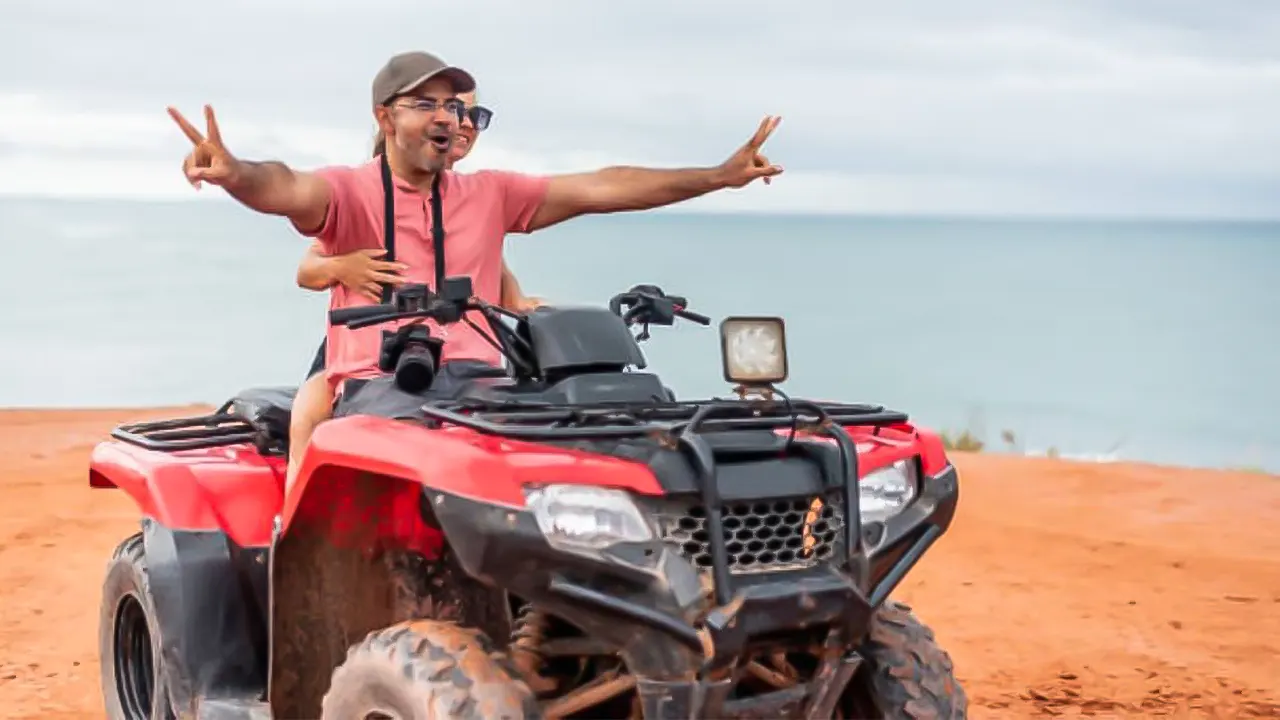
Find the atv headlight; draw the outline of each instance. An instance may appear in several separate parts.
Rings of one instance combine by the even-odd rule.
[[[859,483],[860,516],[863,523],[882,522],[900,513],[915,497],[917,490],[917,478],[916,465],[912,460],[904,459],[868,474]]]
[[[619,542],[641,542],[653,539],[653,531],[628,493],[615,489],[575,485],[559,484],[526,489],[526,500],[541,531],[551,545],[566,550],[599,550]]]
[[[785,340],[785,326],[783,320],[777,317],[728,317],[723,320],[720,326],[724,377],[726,381],[747,385],[765,385],[783,382],[788,376],[788,367]]]

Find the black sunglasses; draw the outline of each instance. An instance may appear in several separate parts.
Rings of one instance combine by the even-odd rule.
[[[466,110],[466,116],[478,131],[486,130],[489,126],[493,116],[493,111],[481,105],[474,105]]]

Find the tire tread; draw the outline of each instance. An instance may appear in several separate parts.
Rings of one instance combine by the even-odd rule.
[[[372,632],[348,650],[347,661],[334,671],[330,689],[322,703],[322,718],[336,718],[368,710],[362,703],[370,684],[377,685],[376,694],[383,697],[393,694],[414,720],[430,718],[450,718],[471,719],[508,718],[512,720],[541,717],[537,700],[503,653],[499,653],[483,633],[448,622],[412,620]]]
[[[919,620],[907,605],[890,600],[878,611],[862,651],[870,667],[869,683],[872,695],[885,714],[886,720],[962,720],[967,717],[968,703],[966,693],[955,677],[952,659],[937,643],[933,631]]]

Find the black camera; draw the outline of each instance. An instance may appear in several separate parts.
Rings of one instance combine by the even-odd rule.
[[[383,330],[379,364],[379,369],[387,373],[392,373],[397,387],[406,393],[419,394],[428,390],[432,385],[440,360],[443,341],[432,336],[427,327],[418,322],[406,325],[394,331]],[[471,278],[465,277],[444,279],[440,294],[435,294],[424,284],[406,284],[397,289],[393,297],[394,313],[424,313],[443,324],[458,322],[462,317],[464,307],[472,293]]]
[[[393,331],[383,331],[379,367],[384,372],[393,373],[396,385],[405,392],[413,394],[424,393],[432,384],[438,366],[443,341],[432,336],[426,326],[419,324],[410,324]]]

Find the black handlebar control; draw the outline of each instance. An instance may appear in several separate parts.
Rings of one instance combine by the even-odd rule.
[[[686,310],[687,298],[668,295],[659,287],[654,285],[637,285],[627,292],[618,295],[610,300],[610,310],[620,316],[627,325],[639,324],[643,326],[637,340],[649,339],[648,325],[672,326],[676,317],[705,325],[710,325],[710,318],[704,315]]]
[[[343,325],[360,320],[395,313],[396,309],[395,305],[387,304],[380,304],[367,306],[342,308],[329,311],[329,320],[332,325]]]

